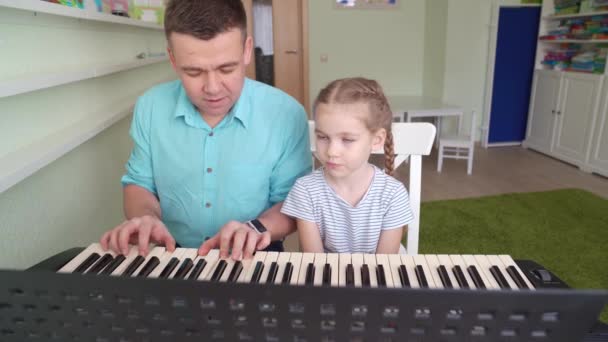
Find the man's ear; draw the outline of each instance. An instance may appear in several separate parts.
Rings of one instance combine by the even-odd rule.
[[[169,44],[168,44],[166,49],[172,66],[175,71],[177,72],[177,68],[175,60],[175,58]]]
[[[247,36],[244,46],[244,64],[248,66],[251,62],[253,46],[253,39],[251,36]]]
[[[382,149],[386,140],[387,134],[387,132],[383,127],[376,132],[374,133],[372,141],[373,150],[375,150]]]

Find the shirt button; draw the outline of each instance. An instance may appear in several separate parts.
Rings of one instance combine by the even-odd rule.
[[[206,172],[207,170],[207,173],[210,173],[214,170],[211,168],[207,168]]]
[[[214,136],[214,132],[210,132],[209,135],[210,137]]]
[[[211,203],[207,202],[205,205],[206,208],[210,208],[211,207]]]

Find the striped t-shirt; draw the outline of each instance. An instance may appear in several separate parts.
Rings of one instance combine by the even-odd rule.
[[[413,220],[413,215],[410,207],[408,194],[403,184],[374,166],[374,176],[369,188],[358,204],[354,207],[342,198],[329,186],[324,177],[323,168],[317,169],[312,173],[297,180],[283,204],[281,212],[289,216],[316,223],[326,252],[351,253],[375,253],[378,243],[381,231],[403,227]]]

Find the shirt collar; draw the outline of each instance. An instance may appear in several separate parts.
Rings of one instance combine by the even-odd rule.
[[[249,95],[251,86],[251,79],[245,78],[242,91],[237,101],[219,125],[223,125],[231,122],[234,118],[242,124],[244,128],[248,128],[252,111],[246,109],[249,108]],[[180,82],[180,89],[174,114],[175,117],[184,117],[186,122],[187,123],[193,126],[199,126],[198,122],[205,123],[197,109],[192,103],[188,97],[182,83]]]

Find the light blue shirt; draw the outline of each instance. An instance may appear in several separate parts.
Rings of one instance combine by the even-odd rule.
[[[307,117],[303,107],[294,99],[280,90],[247,78],[239,99],[224,119],[213,129],[204,121],[187,96],[180,80],[159,85],[149,90],[137,100],[130,132],[134,145],[122,182],[123,186],[133,184],[143,187],[156,195],[160,202],[163,221],[177,242],[184,247],[198,247],[205,239],[217,233],[222,226],[231,220],[244,221],[255,218],[273,205],[284,200],[296,179],[311,171],[311,163]]]

